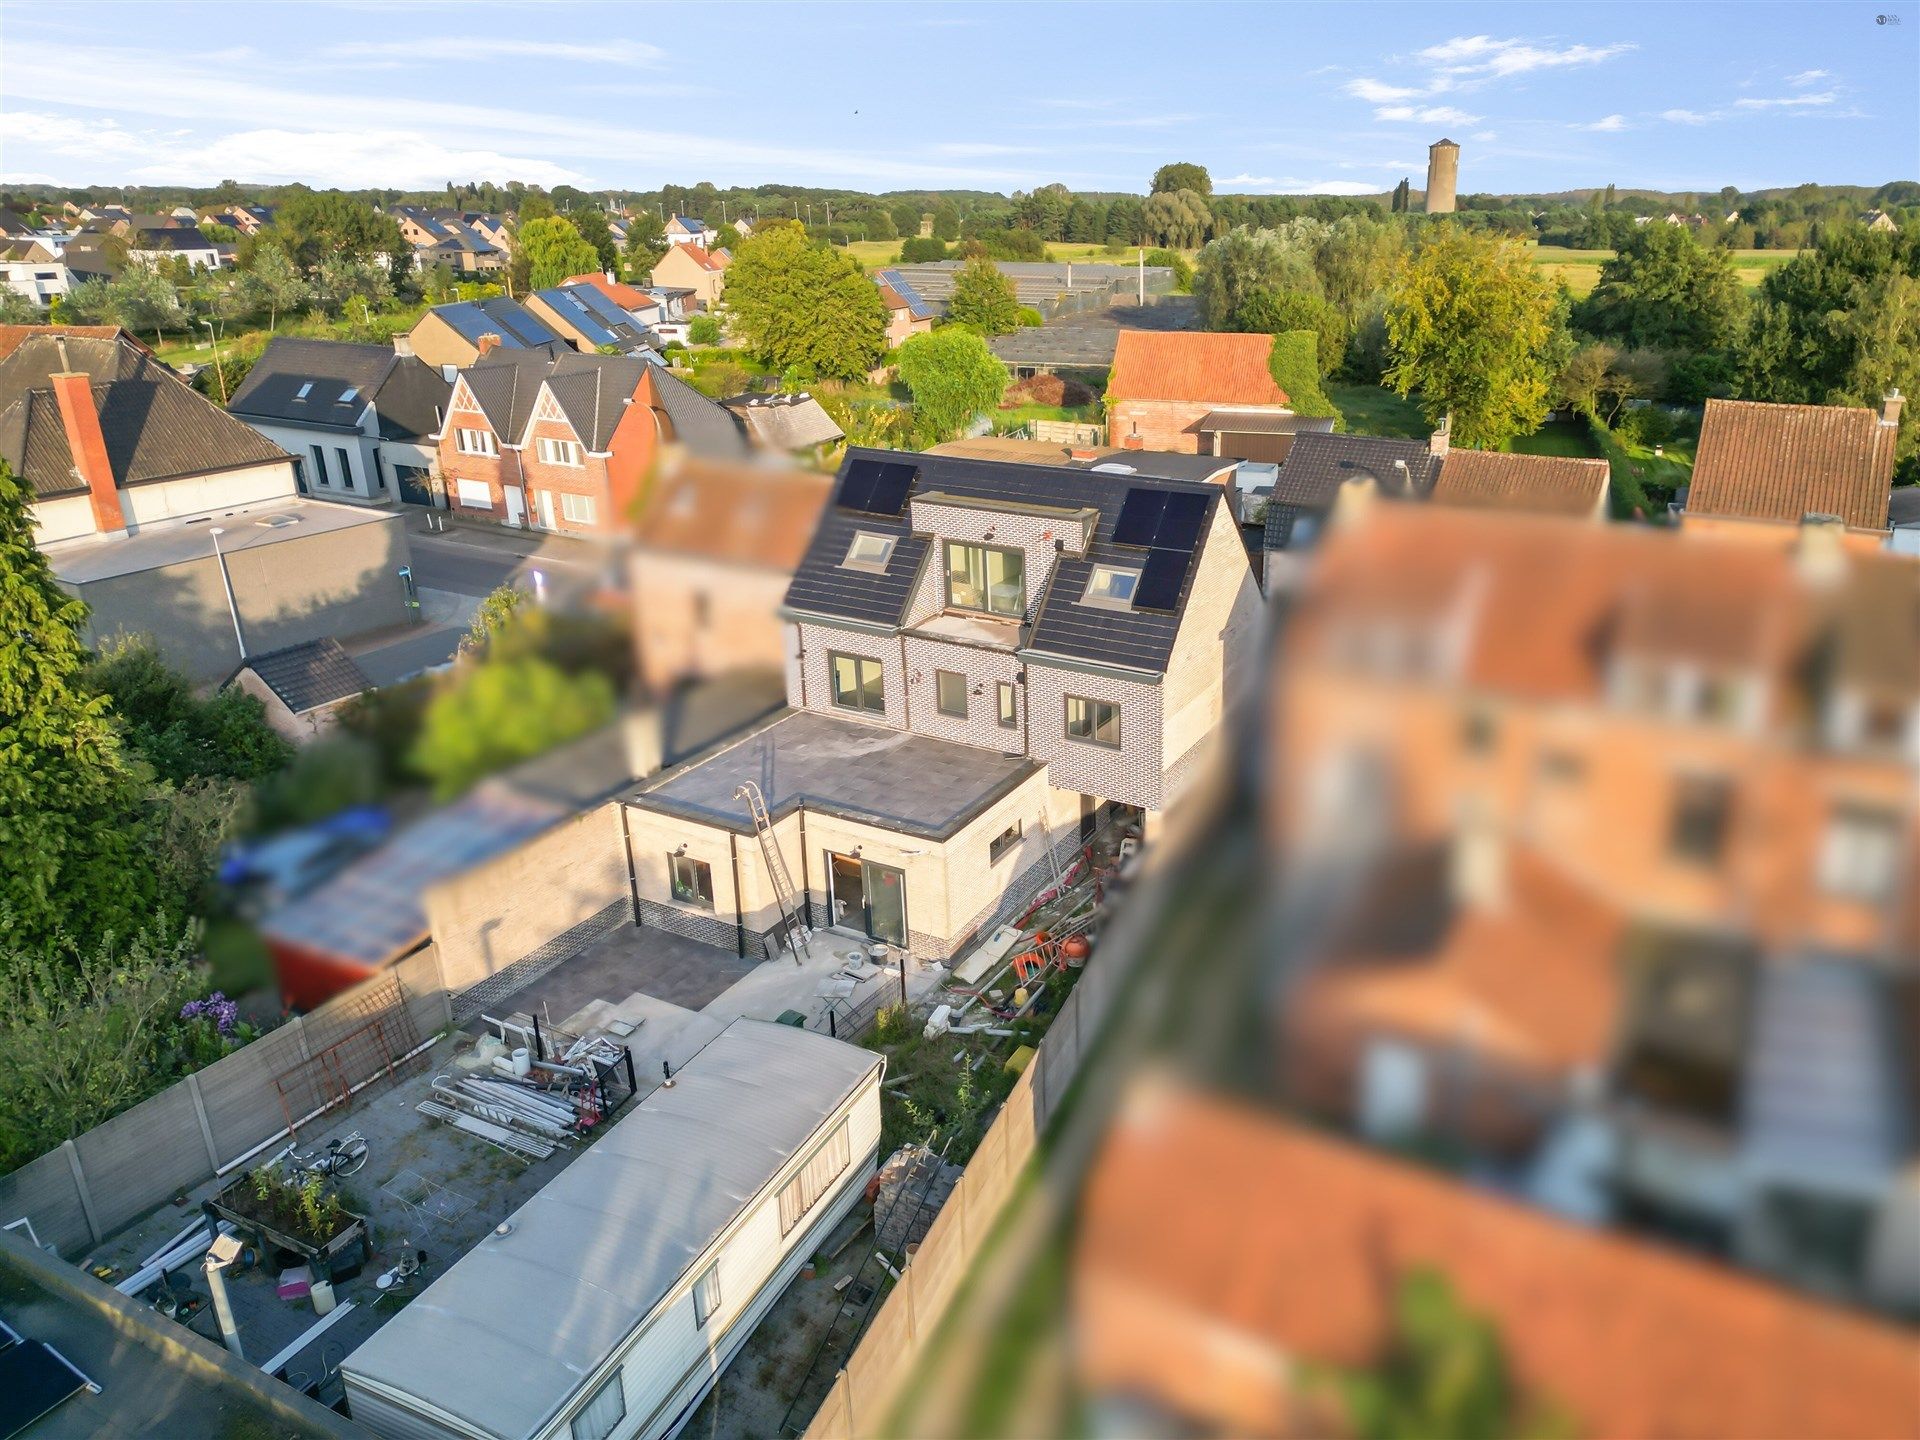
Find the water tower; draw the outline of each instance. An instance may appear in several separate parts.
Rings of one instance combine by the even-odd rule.
[[[1425,208],[1427,214],[1444,214],[1454,212],[1456,207],[1456,193],[1460,148],[1456,142],[1444,138],[1430,146]]]

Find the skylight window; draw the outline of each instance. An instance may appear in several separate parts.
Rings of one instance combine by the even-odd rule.
[[[857,532],[842,563],[841,567],[883,574],[897,543],[897,537],[867,532]]]
[[[339,403],[349,403],[356,399],[358,394],[358,388],[350,385],[341,394],[339,398]]]
[[[305,382],[299,388],[294,398],[297,400],[303,400],[308,397],[313,387],[313,382]]]
[[[1095,565],[1092,570],[1082,599],[1085,604],[1118,609],[1130,609],[1140,578],[1140,571],[1108,565]]]

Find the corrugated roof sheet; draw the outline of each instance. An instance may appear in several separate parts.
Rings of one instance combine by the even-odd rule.
[[[1831,515],[1862,529],[1886,529],[1897,430],[1872,410],[1858,407],[1777,404],[1709,399],[1702,424],[1686,508],[1692,514],[1797,523],[1808,514]]]
[[[762,1020],[735,1020],[678,1071],[672,1088],[656,1088],[512,1216],[510,1233],[489,1235],[347,1358],[343,1371],[420,1399],[502,1439],[528,1435],[580,1388],[585,1375],[658,1306],[720,1235],[884,1063],[881,1056],[824,1036]]]

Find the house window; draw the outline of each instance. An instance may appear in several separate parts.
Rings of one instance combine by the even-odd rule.
[[[574,468],[582,468],[581,448],[577,441],[542,438],[537,441],[538,456],[542,462],[559,466]]]
[[[1018,723],[1017,703],[1015,686],[1007,682],[998,682],[997,689],[998,724],[1004,728],[1015,728]]]
[[[491,488],[488,482],[463,478],[456,481],[456,493],[459,505],[466,508],[493,509]]]
[[[961,673],[945,670],[936,670],[937,709],[941,714],[964,719],[968,712],[967,678]]]
[[[328,472],[324,452],[321,446],[315,445],[310,447],[315,467],[315,474],[318,484],[323,487],[331,488],[331,482]]]
[[[1140,571],[1105,565],[1094,565],[1082,598],[1085,604],[1120,609],[1129,609],[1140,577]]]
[[[313,387],[313,382],[305,382],[299,387],[294,398],[296,400],[305,400],[309,395]]]
[[[721,1284],[717,1260],[696,1280],[693,1291],[697,1327],[704,1327],[721,1305]]]
[[[1024,557],[1020,551],[989,546],[948,541],[945,545],[947,576],[947,603],[949,607],[1017,618],[1025,612]]]
[[[874,573],[884,573],[897,542],[897,537],[857,531],[842,563],[842,567]]]
[[[345,404],[350,403],[356,399],[358,395],[358,387],[350,386],[342,391],[338,403]]]
[[[456,447],[461,453],[486,456],[498,455],[497,440],[492,431],[462,428],[456,431]]]
[[[344,448],[336,447],[335,454],[339,463],[343,486],[350,491],[353,489],[353,476],[348,453]]]
[[[1860,901],[1882,901],[1894,892],[1899,863],[1901,828],[1898,814],[1855,804],[1841,804],[1829,817],[1819,859],[1820,887],[1831,896]]]
[[[606,1440],[626,1414],[622,1372],[617,1369],[601,1385],[571,1422],[572,1440]]]
[[[1018,846],[1022,837],[1022,822],[1016,821],[989,843],[989,863],[997,863],[1008,853]]]
[[[567,521],[582,525],[594,525],[596,521],[596,503],[592,497],[569,494],[561,494],[561,507],[563,516]]]
[[[782,1236],[789,1234],[828,1191],[835,1180],[850,1167],[851,1155],[847,1122],[843,1119],[834,1131],[781,1190],[778,1201]]]
[[[671,881],[673,897],[677,902],[710,910],[714,909],[714,897],[711,866],[706,862],[681,854],[671,854],[669,858]]]
[[[1118,748],[1120,744],[1120,711],[1117,705],[1107,702],[1068,695],[1065,699],[1065,734],[1069,738],[1089,743]]]
[[[1731,784],[1721,777],[1686,776],[1677,781],[1669,837],[1669,851],[1675,858],[1699,864],[1712,864],[1718,861],[1724,848],[1732,800]]]
[[[832,699],[835,706],[884,714],[886,708],[884,691],[882,662],[866,657],[829,652]]]

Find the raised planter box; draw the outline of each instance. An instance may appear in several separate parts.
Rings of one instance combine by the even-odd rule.
[[[337,1269],[348,1269],[367,1261],[371,1249],[368,1218],[344,1209],[345,1223],[331,1236],[321,1240],[292,1232],[281,1218],[263,1216],[248,1174],[242,1174],[202,1207],[212,1226],[224,1218],[241,1231],[253,1235],[264,1253],[270,1247],[293,1251],[306,1258],[316,1278],[332,1279]]]

